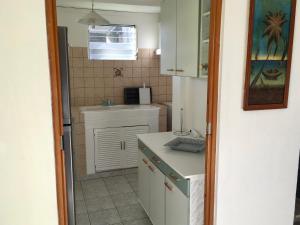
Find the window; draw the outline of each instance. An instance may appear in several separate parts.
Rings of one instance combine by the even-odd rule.
[[[89,26],[88,51],[89,59],[94,60],[136,60],[137,56],[137,36],[136,27],[132,25],[133,26],[125,25],[112,25],[108,26]]]

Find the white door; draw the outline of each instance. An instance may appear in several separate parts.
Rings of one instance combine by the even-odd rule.
[[[176,0],[162,0],[161,3],[161,16],[160,20],[161,34],[161,74],[170,75],[175,75],[176,73]]]
[[[138,174],[138,194],[140,202],[142,206],[148,215],[149,215],[150,193],[149,181],[150,177],[150,172],[148,168],[148,165],[149,161],[145,155],[141,152],[139,152]]]
[[[153,224],[154,225],[164,225],[165,223],[165,188],[164,184],[165,180],[165,175],[158,169],[152,164],[150,163],[148,167],[151,172],[150,173],[150,207],[149,216]]]
[[[133,127],[124,127],[123,133],[124,147],[123,145],[124,151],[124,155],[123,168],[127,168],[136,167],[138,166],[138,143],[137,134],[141,134],[148,133],[149,131],[149,126],[135,126]]]
[[[118,169],[122,167],[122,148],[121,150],[122,145],[121,136],[122,132],[122,128],[107,128],[103,129],[95,129],[94,132],[95,155],[95,164],[96,170],[97,172],[109,170]]]
[[[185,76],[198,77],[198,67],[199,31],[199,0],[177,0],[177,75]]]
[[[165,198],[166,196],[166,225],[188,225],[189,223],[189,199],[167,178],[166,177],[165,187],[166,193]]]

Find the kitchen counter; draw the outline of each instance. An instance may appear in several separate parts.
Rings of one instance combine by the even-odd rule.
[[[148,148],[155,154],[163,161],[167,164],[180,175],[186,179],[192,179],[203,178],[205,171],[205,152],[197,153],[192,153],[172,150],[168,147],[163,145],[177,137],[171,132],[166,133],[154,133],[142,134],[138,135],[138,139]]]

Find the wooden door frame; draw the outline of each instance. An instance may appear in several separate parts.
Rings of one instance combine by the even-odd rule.
[[[205,178],[204,221],[204,225],[214,225],[215,194],[216,158],[217,130],[218,99],[219,70],[220,48],[221,18],[222,20],[222,0],[211,0],[210,27],[209,57],[208,78],[207,113],[207,132],[206,139],[205,174]]]
[[[217,130],[218,95],[219,63],[220,40],[222,8],[222,0],[211,0],[210,42],[209,47],[208,89],[207,110],[207,121],[208,127],[206,148],[207,146],[206,157],[205,188],[204,225],[214,225],[215,191],[215,177]],[[64,170],[64,157],[61,145],[61,138],[63,134],[62,109],[61,100],[59,58],[58,46],[57,27],[56,2],[55,0],[45,0],[46,19],[48,43],[49,64],[51,84],[52,108],[53,125],[54,133],[55,155],[56,180],[58,213],[59,225],[68,225],[67,213],[66,188],[66,184]]]
[[[49,67],[51,84],[52,116],[53,122],[54,144],[56,179],[57,198],[58,218],[59,225],[68,225],[67,210],[67,196],[66,185],[64,153],[62,147],[63,125],[62,113],[61,92],[60,67],[59,69],[59,56],[58,41],[57,28],[56,5],[56,0],[45,0],[46,25],[47,29],[48,52],[49,62]]]

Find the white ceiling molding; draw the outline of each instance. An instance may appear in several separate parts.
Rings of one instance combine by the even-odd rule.
[[[128,12],[149,13],[160,13],[160,0],[110,0],[112,1],[107,0],[103,0],[99,1],[95,0],[94,5],[94,9],[96,10],[115,11]],[[57,0],[57,6],[60,7],[72,8],[87,9],[91,9],[91,4],[92,6],[91,0]]]

